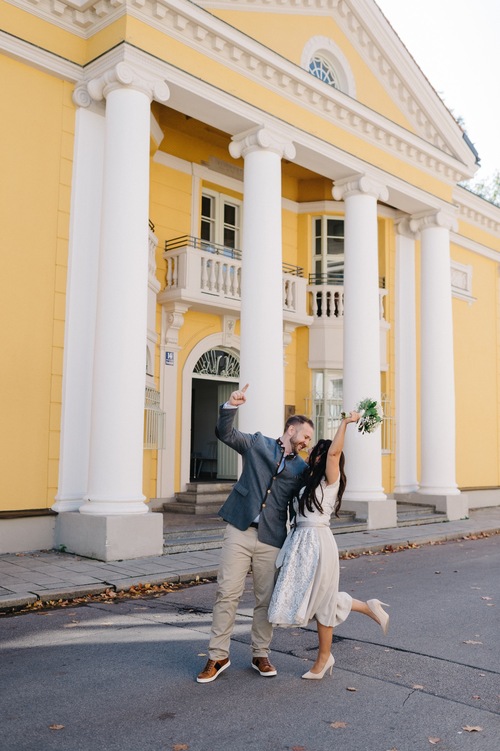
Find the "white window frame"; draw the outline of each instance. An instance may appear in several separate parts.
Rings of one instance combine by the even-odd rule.
[[[345,256],[345,220],[343,216],[329,215],[317,215],[312,218],[311,230],[312,246],[312,275],[316,278],[316,261],[321,257],[321,274],[327,278],[328,270],[328,259],[334,258],[334,256],[329,256],[328,251],[328,221],[330,220],[342,222],[344,226],[344,232],[342,236],[344,240],[344,258]],[[321,220],[321,255],[316,252],[316,221]],[[343,273],[344,267],[342,267],[342,275]]]
[[[227,204],[236,207],[236,224],[234,225],[235,235],[235,241],[234,248],[241,249],[242,201],[226,194],[206,188],[202,188],[201,197],[205,196],[211,198],[214,203],[214,216],[211,218],[213,222],[213,236],[209,241],[203,240],[206,242],[225,247],[224,236],[224,230],[225,226],[224,217],[224,209]],[[200,205],[200,218],[199,222],[200,232],[201,239],[201,223],[204,217],[201,212],[201,203]]]
[[[343,371],[331,369],[312,370],[313,390],[310,398],[306,399],[307,413],[311,415],[315,425],[316,441],[320,438],[333,439],[341,420],[340,414],[343,410],[350,411],[355,405],[348,406],[343,404]],[[384,414],[381,426],[381,451],[382,455],[394,453],[394,428],[395,422],[392,413],[391,402],[387,394],[382,394],[381,399]]]

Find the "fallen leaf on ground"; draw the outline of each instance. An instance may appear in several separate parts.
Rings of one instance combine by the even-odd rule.
[[[480,732],[484,729],[480,726],[473,726],[467,725],[461,728],[467,732]]]
[[[429,743],[430,743],[434,745],[440,742],[441,740],[440,738],[436,737],[428,737]]]
[[[293,746],[295,747],[291,747],[291,751],[306,751],[306,747],[302,746]]]
[[[346,687],[346,690],[352,692],[356,692],[358,689],[354,687]]]
[[[473,695],[471,698],[475,700],[480,700],[481,697],[478,695]]]
[[[60,730],[64,728],[65,726],[61,724],[54,724],[49,726],[49,729],[54,730]]]
[[[347,723],[346,723],[342,721],[336,721],[332,723],[330,723],[330,727],[335,729],[339,728],[343,728],[347,727]]]
[[[172,747],[172,751],[188,751],[189,747],[188,744],[176,744]]]
[[[423,689],[424,687],[424,686],[419,684],[415,684],[411,687],[414,689]]]

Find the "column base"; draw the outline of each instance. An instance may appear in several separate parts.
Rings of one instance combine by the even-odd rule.
[[[418,492],[419,488],[419,484],[410,485],[395,487],[392,495],[396,500],[401,501],[408,501],[412,493]]]
[[[347,510],[354,511],[357,518],[366,521],[368,529],[379,529],[397,527],[397,516],[396,501],[390,497],[383,500],[342,500],[342,509]]]
[[[468,518],[469,514],[468,495],[464,493],[442,494],[429,494],[421,492],[416,492],[408,494],[408,501],[415,504],[428,505],[435,506],[437,512],[445,513],[449,521],[458,520]]]
[[[85,502],[83,495],[79,495],[81,496],[71,498],[71,497],[64,498],[56,496],[55,502],[51,508],[53,512],[54,511],[58,513],[67,512],[77,511]]]
[[[124,515],[102,516],[86,515],[76,512],[63,512],[57,517],[55,535],[55,548],[62,548],[68,552],[103,561],[111,561],[163,555],[163,514],[151,513],[136,515]]]

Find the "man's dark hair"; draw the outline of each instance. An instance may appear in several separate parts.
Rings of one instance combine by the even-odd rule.
[[[284,431],[285,433],[289,426],[296,425],[301,425],[306,423],[309,424],[312,429],[314,429],[314,424],[311,419],[304,415],[295,414],[295,415],[290,416],[287,420],[285,424]]]

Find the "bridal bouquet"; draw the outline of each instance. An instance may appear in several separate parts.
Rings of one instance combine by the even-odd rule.
[[[360,402],[354,410],[362,415],[361,416],[357,424],[359,433],[371,433],[378,428],[382,421],[383,417],[383,410],[380,402],[367,398]],[[341,418],[344,419],[347,415],[347,413],[341,412]]]

